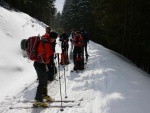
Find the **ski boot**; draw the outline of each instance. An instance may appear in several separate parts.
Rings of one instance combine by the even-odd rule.
[[[48,107],[48,103],[47,102],[35,100],[33,104],[33,107]]]
[[[50,96],[46,95],[47,96],[43,96],[43,100],[44,99],[48,102],[50,102],[54,100],[54,98],[53,100]]]

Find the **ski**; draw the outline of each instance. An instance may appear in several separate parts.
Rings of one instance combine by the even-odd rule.
[[[74,105],[61,105],[63,106],[59,105],[52,105],[45,107],[37,106],[39,107],[29,106],[16,106],[12,107],[14,106],[10,107],[8,108],[10,109],[27,109],[40,108],[45,108],[43,109],[48,108],[80,108],[82,106]]]
[[[36,106],[12,106],[8,108],[11,109],[27,109],[40,108],[80,108],[81,107],[80,104],[83,100],[83,98],[79,99],[81,100],[62,100],[64,101],[58,100],[54,100],[50,102],[49,103],[47,107],[43,107],[39,106],[35,107]],[[67,105],[50,105],[54,102],[58,102],[69,103],[73,103],[75,104]],[[20,102],[25,102],[26,103],[27,102],[32,103],[35,101],[17,101]]]
[[[79,102],[84,100],[82,99],[78,100],[64,100],[60,101],[62,100],[57,100],[47,101],[45,102],[53,103],[57,102],[70,103],[74,103]],[[26,103],[30,102],[28,103],[33,103],[35,101],[26,100],[22,100],[24,101],[19,100],[18,102]]]

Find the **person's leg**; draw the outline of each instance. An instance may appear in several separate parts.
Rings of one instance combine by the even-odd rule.
[[[54,71],[55,64],[54,62],[54,58],[53,54],[50,58],[50,62],[51,63],[47,64],[48,68],[47,75],[48,75],[48,79],[49,81],[53,81],[54,79],[54,74],[55,76]]]
[[[67,61],[65,62],[69,63],[68,51],[69,45],[66,45],[66,59]]]
[[[82,46],[81,48],[82,54],[83,59],[84,57],[84,48],[86,47]]]
[[[88,57],[89,57],[87,50],[87,42],[85,42],[85,51],[86,61],[88,61]]]
[[[46,86],[47,88],[47,76],[45,64],[37,63],[39,62],[34,62],[34,67],[38,76],[39,83],[37,87],[37,92],[36,93],[35,100],[42,101],[43,101],[43,94],[44,92],[43,91]]]
[[[75,65],[75,61],[77,56],[77,49],[79,48],[75,47],[74,46],[73,56],[73,60]]]
[[[87,47],[87,42],[84,43],[85,49],[85,55],[88,56]]]
[[[78,47],[78,57],[81,58],[82,54],[82,50],[83,52],[82,47]]]
[[[65,46],[64,45],[60,48],[62,48],[61,59],[61,60],[60,64],[63,65],[64,65],[64,58],[65,50]]]

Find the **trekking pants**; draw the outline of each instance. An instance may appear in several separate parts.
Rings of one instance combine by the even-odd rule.
[[[56,72],[57,74],[57,69],[55,65],[54,59],[54,55],[53,54],[50,58],[50,62],[51,63],[47,64],[48,68],[47,77],[48,75],[48,80],[52,81],[53,80],[54,80]]]
[[[62,50],[63,55],[65,53],[68,59],[68,51],[69,45],[63,45],[65,46],[61,46]]]
[[[85,55],[87,56],[88,55],[87,48],[87,42],[84,42],[83,51],[83,57],[84,55],[84,49],[85,51]]]
[[[77,57],[81,57],[82,53],[82,49],[83,48],[76,46],[74,48],[73,55],[74,64]]]
[[[43,96],[46,95],[47,95],[47,80],[46,65],[45,64],[39,63],[35,61],[34,63],[34,67],[36,71],[38,77],[39,83],[37,87],[37,92],[36,93],[35,100],[42,101],[43,100]]]

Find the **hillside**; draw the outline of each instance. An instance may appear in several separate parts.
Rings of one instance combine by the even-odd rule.
[[[102,46],[90,41],[88,46],[88,50],[90,57],[85,70],[78,73],[75,72],[71,73],[73,66],[72,60],[69,65],[64,67],[62,65],[60,68],[60,73],[62,86],[63,100],[65,100],[65,92],[64,71],[65,67],[66,83],[66,89],[68,98],[66,100],[77,100],[73,103],[63,103],[63,105],[71,105],[75,107],[71,108],[68,107],[64,109],[64,113],[149,113],[150,109],[149,105],[150,101],[149,94],[150,96],[150,79],[147,74],[139,69],[132,63],[124,57]],[[22,56],[22,52],[20,48],[20,42],[21,40],[30,36],[42,35],[45,31],[45,24],[21,12],[10,11],[0,7],[0,52],[1,50],[0,59],[0,87],[1,91],[0,96],[0,112],[3,113],[61,113],[60,108],[30,108],[32,105],[32,103],[24,101],[33,101],[35,95],[37,84],[36,77],[36,73],[33,67],[33,62],[28,62],[28,60]],[[53,81],[48,87],[49,91],[48,92],[50,96],[56,100],[60,100],[60,86],[59,81]],[[56,53],[60,53],[60,45],[57,39]],[[60,106],[60,103],[54,103],[50,104]],[[30,109],[24,109],[24,107],[28,107]],[[16,109],[8,109],[11,107]],[[75,105],[80,103],[80,106]],[[56,79],[59,80],[57,75]],[[58,63],[56,58],[56,64]]]

